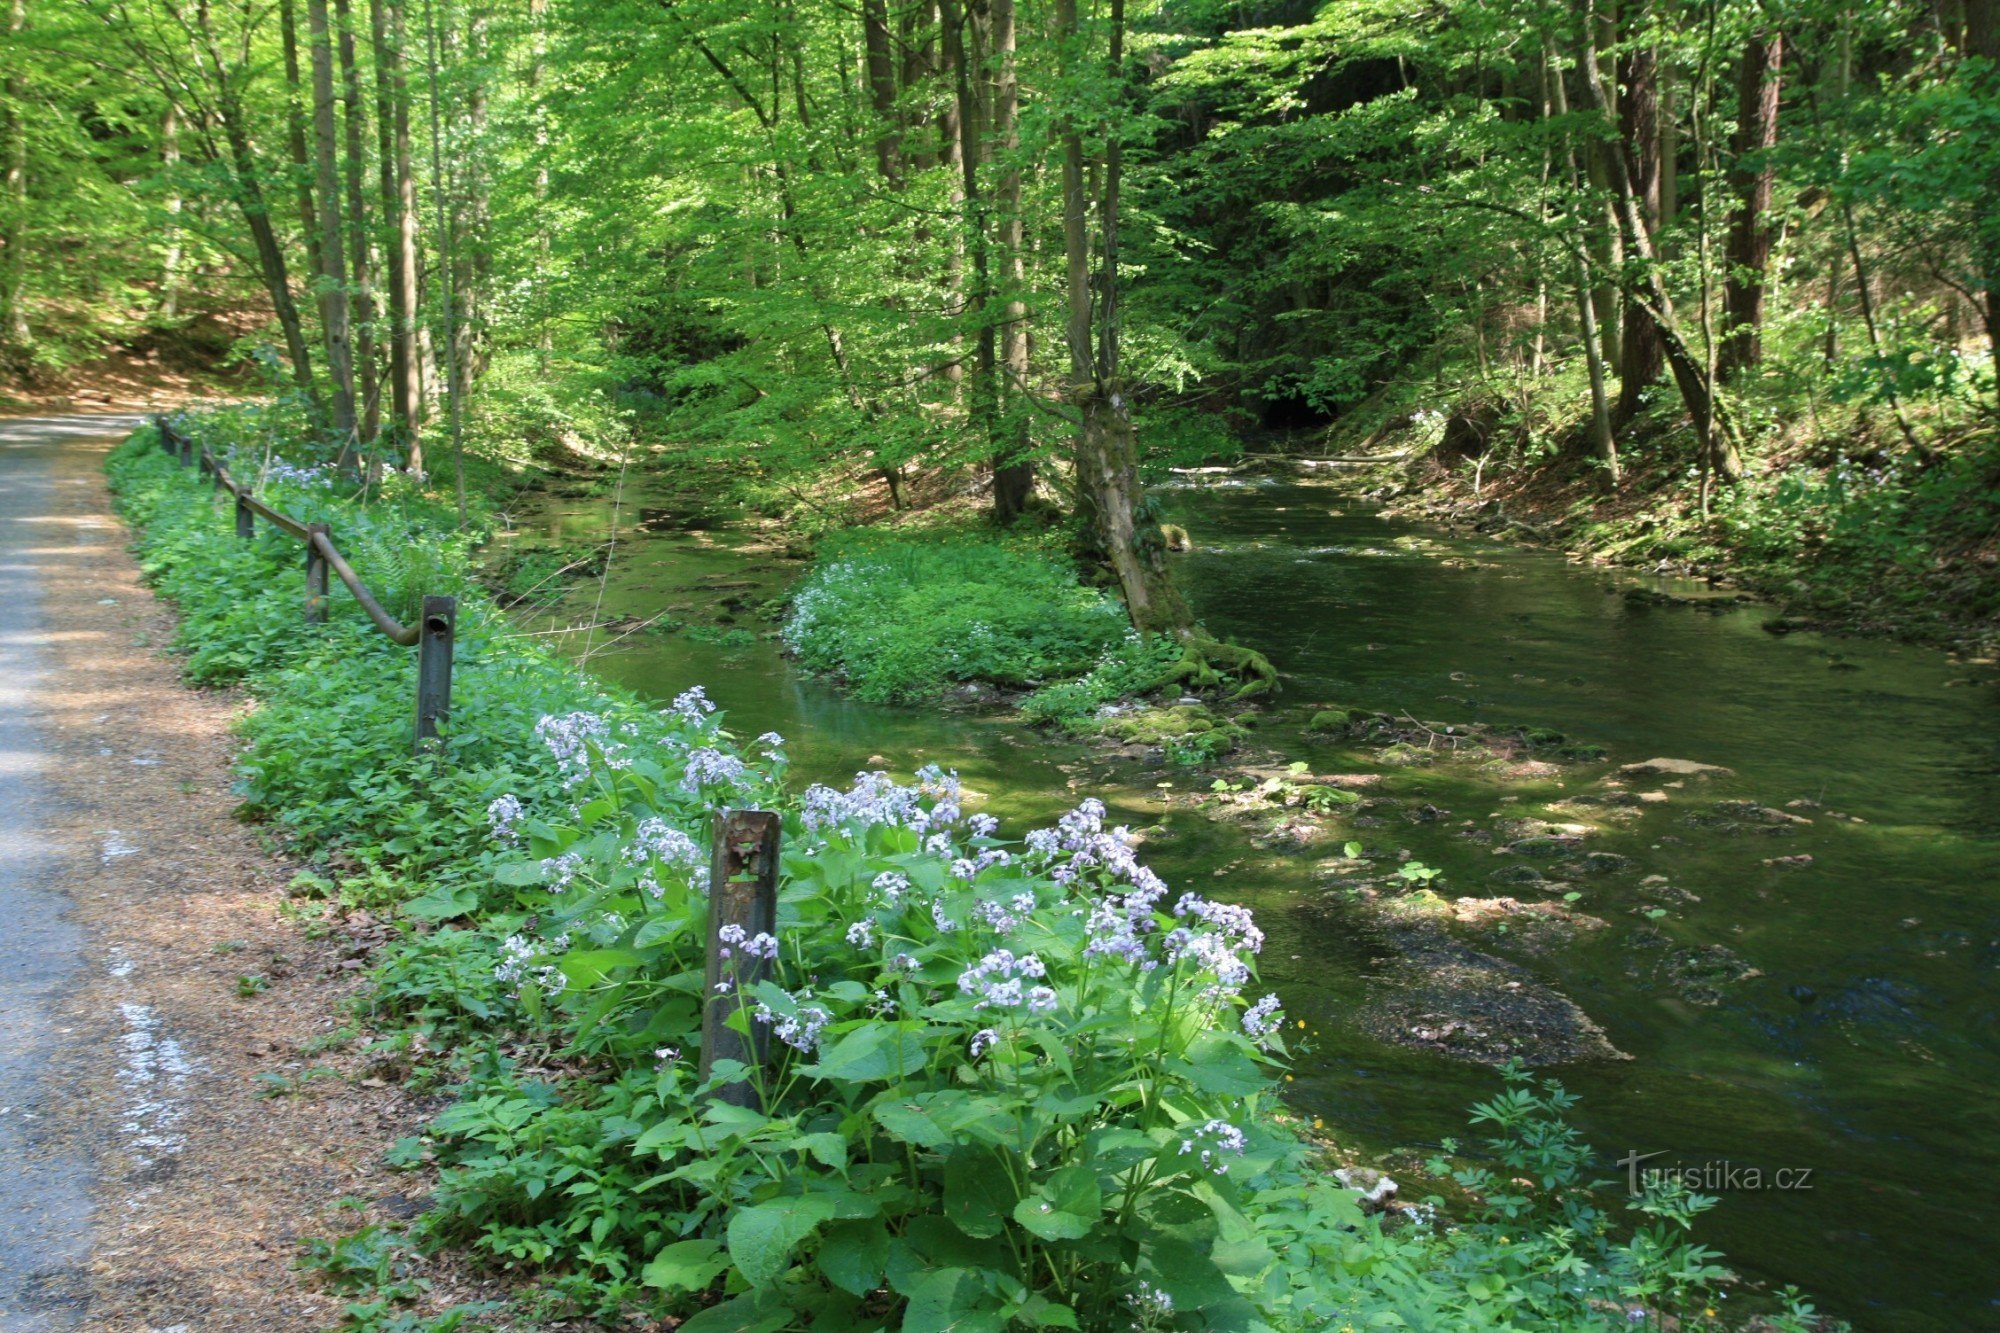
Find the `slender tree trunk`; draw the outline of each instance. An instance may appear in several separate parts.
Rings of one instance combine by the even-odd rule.
[[[176,317],[183,255],[181,217],[184,207],[179,181],[179,170],[182,159],[179,143],[178,105],[169,100],[162,122],[161,137],[162,166],[169,192],[165,201],[164,250],[158,312],[161,319],[170,321]]]
[[[1660,138],[1657,93],[1657,55],[1651,48],[1642,46],[1626,57],[1622,131],[1629,190],[1644,229],[1649,254],[1653,250],[1660,219],[1661,199]],[[1658,379],[1664,365],[1664,352],[1657,323],[1635,302],[1626,302],[1621,339],[1622,355],[1617,421],[1624,424],[1638,415],[1641,393]],[[1631,34],[1643,37],[1652,10],[1650,1],[1631,6]],[[1628,234],[1627,247],[1634,244]]]
[[[1591,395],[1590,436],[1594,453],[1605,468],[1604,481],[1608,488],[1616,489],[1622,478],[1610,416],[1606,367],[1600,343],[1588,236],[1579,217],[1572,229],[1572,256],[1576,274],[1576,297],[1580,338],[1585,355]],[[1569,111],[1567,92],[1552,40],[1545,43],[1544,57],[1555,114],[1566,118]],[[1584,184],[1573,142],[1565,146],[1568,182],[1573,195],[1581,199]]]
[[[32,345],[32,332],[27,315],[26,280],[27,234],[30,216],[28,204],[28,141],[24,113],[26,102],[23,82],[11,64],[0,95],[4,95],[4,106],[0,106],[0,130],[5,131],[4,158],[5,224],[4,255],[0,255],[0,323],[10,350],[18,357]],[[26,28],[25,0],[11,0],[8,24],[9,35],[20,35]]]
[[[425,0],[426,63],[433,200],[436,215],[442,295],[443,335],[447,368],[445,383],[448,394],[449,429],[460,524],[467,522],[468,508],[463,460],[463,368],[458,359],[458,335],[454,285],[457,267],[453,221],[447,208],[446,161],[443,142],[443,114],[440,95],[441,50],[436,13],[437,0]]]
[[[314,167],[308,137],[308,122],[305,104],[308,93],[300,62],[295,0],[281,0],[279,7],[281,44],[286,81],[286,124],[292,188],[307,256],[307,271],[313,275],[315,305],[324,319],[324,294],[318,287],[324,267],[321,251],[322,228],[313,197]]]
[[[365,159],[364,142],[366,126],[350,0],[335,0],[341,68],[348,242],[355,296],[354,315],[361,444],[371,448],[380,430],[380,392],[378,377],[375,298],[372,275],[370,235],[365,206]]]
[[[1703,455],[1714,474],[1732,483],[1742,478],[1742,461],[1702,363],[1680,334],[1635,187],[1636,176],[1626,159],[1623,141],[1615,137],[1608,140],[1613,157],[1611,174],[1625,232],[1625,240],[1640,268],[1640,290],[1628,297],[1648,318],[1663,347],[1663,351],[1691,417]],[[1592,106],[1606,124],[1610,123],[1609,103],[1592,42],[1582,63]]]
[[[326,0],[308,0],[308,20],[311,49],[314,142],[319,206],[325,348],[330,378],[334,429],[341,441],[342,453],[358,445],[353,357],[338,168],[332,49]]]
[[[1017,66],[1015,0],[992,0],[991,12],[996,69],[994,138],[1003,160],[998,181],[998,244],[1005,286],[1000,333],[1000,366],[1005,382],[999,385],[1001,403],[1013,406],[1000,414],[994,461],[994,511],[1000,522],[1010,521],[1024,509],[1035,485],[1035,467],[1029,454],[1031,419],[1024,401],[1029,370],[1029,336],[1019,120],[1019,78]]]
[[[1996,378],[1996,406],[2000,406],[2000,217],[1996,217],[1993,201],[2000,200],[2000,166],[1993,167],[1988,183],[1988,205],[1983,211],[1973,242],[1979,253],[1984,284],[1981,309]],[[2000,87],[2000,0],[1965,0],[1965,45],[1970,54],[1987,61],[1988,88]],[[1989,153],[1989,161],[2000,161]]]
[[[532,57],[529,69],[528,83],[534,127],[536,224],[536,266],[534,287],[537,353],[546,372],[553,353],[552,321],[550,317],[548,288],[552,254],[551,235],[546,208],[550,187],[549,151],[550,145],[546,107],[539,98],[547,49],[548,0],[530,0],[529,10],[532,29]]]
[[[982,171],[987,143],[976,79],[983,60],[983,10],[960,5],[959,0],[945,0],[942,5],[944,58],[954,77],[964,244],[971,262],[971,280],[963,309],[972,326],[976,359],[969,401],[971,433],[978,439],[993,440],[998,412],[995,328],[991,315],[991,266],[987,200],[983,196]],[[972,5],[983,5],[983,0],[972,0]]]
[[[459,187],[454,193],[454,243],[459,269],[454,286],[457,300],[458,345],[456,351],[457,373],[468,393],[484,374],[488,346],[486,297],[491,272],[490,227],[490,195],[483,154],[489,103],[488,77],[482,72],[466,88],[464,118],[465,142],[453,169]],[[482,71],[487,57],[487,20],[482,10],[474,5],[466,29],[464,60],[472,71]]]
[[[418,235],[414,177],[412,169],[408,90],[402,57],[403,27],[400,0],[370,0],[372,42],[375,54],[378,154],[384,245],[388,270],[388,338],[391,412],[406,450],[407,468],[415,474],[423,471],[421,428],[423,412],[422,363],[417,344]]]
[[[1769,153],[1778,143],[1783,34],[1754,34],[1747,42],[1738,83],[1738,124],[1730,181],[1737,198],[1727,245],[1724,291],[1725,331],[1719,352],[1718,372],[1724,381],[1761,360],[1761,327],[1764,315],[1766,279],[1772,241],[1768,218],[1776,173]]]

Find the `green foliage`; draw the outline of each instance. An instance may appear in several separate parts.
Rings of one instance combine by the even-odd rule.
[[[1100,590],[1083,587],[1071,569],[1039,551],[993,540],[886,538],[863,533],[835,542],[800,586],[784,628],[785,643],[810,669],[842,675],[861,699],[901,702],[930,697],[952,682],[983,681],[1010,687],[1032,687],[1093,670],[1107,650],[1126,641],[1128,624],[1120,602]]]
[[[1130,632],[1118,643],[1106,650],[1094,666],[1080,677],[1043,686],[1022,700],[1022,712],[1032,719],[1072,727],[1086,723],[1103,705],[1149,693],[1168,681],[1181,660],[1182,646],[1162,637],[1147,638]]]

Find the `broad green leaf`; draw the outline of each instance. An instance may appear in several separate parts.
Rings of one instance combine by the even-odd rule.
[[[754,1286],[764,1286],[774,1281],[791,1267],[792,1251],[834,1213],[830,1201],[807,1194],[739,1208],[731,1214],[726,1233],[730,1257],[745,1280]]]
[[[719,1242],[711,1239],[689,1239],[669,1245],[647,1264],[642,1273],[642,1279],[647,1285],[671,1292],[697,1291],[706,1288],[715,1277],[730,1266],[730,1257]]]

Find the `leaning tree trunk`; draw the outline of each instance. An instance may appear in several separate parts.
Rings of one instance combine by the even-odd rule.
[[[1724,293],[1726,327],[1718,355],[1718,374],[1724,381],[1760,361],[1767,272],[1772,242],[1768,219],[1776,172],[1769,154],[1778,142],[1783,36],[1776,32],[1755,34],[1747,42],[1738,83],[1738,124],[1730,182],[1737,198],[1726,250],[1727,266]]]
[[[1075,467],[1079,506],[1090,522],[1097,547],[1118,580],[1133,625],[1143,633],[1163,633],[1184,641],[1193,638],[1193,620],[1167,566],[1165,541],[1146,504],[1138,477],[1136,437],[1130,414],[1129,390],[1120,377],[1116,308],[1117,204],[1121,172],[1117,126],[1108,127],[1101,177],[1099,275],[1093,303],[1082,131],[1073,108],[1063,120],[1063,203],[1068,305],[1067,337],[1071,367],[1071,400],[1079,415]],[[1123,0],[1112,0],[1110,11],[1110,71],[1114,85],[1122,76]],[[1057,0],[1058,38],[1073,46],[1077,31],[1076,0]]]
[[[314,146],[318,194],[323,288],[323,334],[330,378],[334,429],[340,440],[343,453],[357,444],[353,360],[338,171],[333,76],[333,57],[326,0],[307,0],[311,55]]]

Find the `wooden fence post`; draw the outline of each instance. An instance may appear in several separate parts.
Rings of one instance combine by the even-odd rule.
[[[762,935],[775,936],[780,817],[771,811],[727,810],[714,815],[710,891],[710,920],[707,940],[700,1077],[705,1084],[717,1060],[734,1060],[756,1069],[764,1063],[768,1034],[752,1020],[747,1035],[725,1025],[730,1016],[747,1003],[746,992],[769,975],[772,961],[739,945],[724,945],[721,936],[725,927],[739,927],[746,939]],[[747,1107],[757,1105],[760,1090],[752,1080],[746,1079],[724,1085],[713,1094],[726,1103]]]
[[[418,675],[414,750],[422,754],[437,737],[437,723],[449,713],[455,628],[456,599],[448,596],[424,596],[418,640]]]
[[[328,565],[317,544],[321,538],[330,539],[330,526],[324,523],[308,524],[306,575],[306,619],[309,624],[322,624],[327,620]]]
[[[254,536],[254,515],[244,494],[237,492],[235,496],[236,535],[240,538],[248,539]]]

